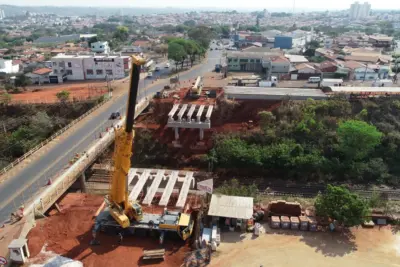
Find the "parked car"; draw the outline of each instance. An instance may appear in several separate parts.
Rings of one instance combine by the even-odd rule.
[[[160,71],[160,67],[158,66],[156,66],[155,69],[155,71]]]
[[[153,73],[152,72],[148,72],[147,74],[147,78],[152,78],[153,77]]]
[[[309,77],[308,82],[309,83],[317,83],[321,82],[321,77]]]
[[[170,63],[166,63],[166,64],[165,68],[169,68],[170,67]]]
[[[112,112],[109,119],[112,120],[119,119],[121,117],[120,112]]]

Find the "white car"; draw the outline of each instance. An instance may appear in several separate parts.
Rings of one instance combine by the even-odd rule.
[[[158,66],[156,66],[155,69],[155,71],[160,71],[160,67]]]
[[[147,74],[147,78],[152,78],[153,77],[153,73],[152,72],[148,72]]]
[[[170,67],[170,63],[166,63],[166,64],[165,68],[169,68]]]

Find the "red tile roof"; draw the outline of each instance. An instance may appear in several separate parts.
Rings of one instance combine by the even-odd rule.
[[[149,45],[149,43],[151,42],[142,40],[138,40],[134,42],[133,45],[136,46],[145,46]]]
[[[31,73],[34,73],[32,74],[42,75],[47,74],[53,71],[49,68],[39,68],[41,69],[37,69]]]
[[[282,56],[278,56],[274,57],[271,57],[271,61],[274,62],[282,63],[283,62],[289,62],[289,61],[286,57]]]

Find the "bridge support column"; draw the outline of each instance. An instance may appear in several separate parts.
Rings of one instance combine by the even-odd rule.
[[[179,138],[179,129],[177,126],[175,129],[175,140],[178,140]]]
[[[204,138],[204,129],[201,128],[199,129],[200,133],[200,140],[202,141]]]
[[[86,183],[86,177],[84,172],[83,172],[80,177],[80,184],[82,193],[86,193],[87,192]]]

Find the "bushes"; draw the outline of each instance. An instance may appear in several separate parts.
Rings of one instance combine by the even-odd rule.
[[[215,138],[215,145],[209,157],[216,167],[254,169],[258,174],[260,169],[281,177],[286,178],[323,181],[327,180],[363,182],[370,183],[388,183],[395,184],[399,183],[400,169],[397,163],[400,159],[400,116],[398,100],[386,99],[364,100],[350,102],[344,98],[339,97],[324,101],[286,102],[273,112],[260,112],[260,130],[242,134],[230,135],[220,135]]]

